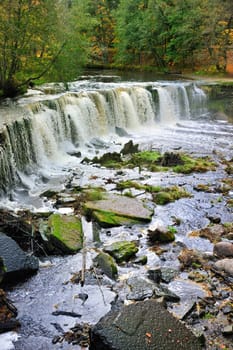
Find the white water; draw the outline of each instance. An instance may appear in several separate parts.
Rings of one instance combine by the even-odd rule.
[[[5,115],[1,133],[0,152],[0,189],[2,193],[22,183],[30,189],[36,189],[40,182],[41,177],[52,177],[58,174],[65,174],[68,169],[78,166],[80,159],[71,155],[79,150],[85,153],[93,138],[103,140],[108,143],[122,143],[115,131],[116,127],[123,129],[130,134],[151,134],[161,125],[171,125],[182,119],[188,119],[197,114],[198,107],[202,114],[205,97],[204,92],[192,83],[124,83],[106,84],[102,83],[91,85],[77,82],[70,85],[70,91],[52,95],[33,93],[18,100],[14,107],[4,108]],[[94,147],[91,146],[94,153]]]

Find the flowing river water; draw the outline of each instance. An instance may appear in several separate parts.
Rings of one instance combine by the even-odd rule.
[[[161,222],[172,226],[174,217],[180,218],[181,222],[175,239],[189,248],[197,248],[204,252],[209,252],[214,248],[208,240],[187,236],[190,231],[204,227],[209,223],[208,217],[220,216],[222,222],[232,222],[233,216],[223,197],[220,201],[218,193],[198,192],[194,190],[194,186],[200,184],[214,184],[218,186],[225,173],[220,165],[217,171],[187,175],[169,173],[152,173],[138,169],[124,170],[120,175],[117,171],[80,163],[85,155],[90,158],[111,151],[119,151],[127,141],[132,140],[145,150],[174,151],[178,150],[197,156],[210,156],[218,162],[219,154],[230,160],[233,156],[232,138],[233,125],[226,120],[216,120],[207,108],[207,98],[201,83],[185,80],[127,81],[123,82],[117,77],[86,77],[81,80],[64,85],[60,84],[47,85],[35,90],[29,90],[26,95],[14,101],[7,101],[0,107],[0,179],[1,207],[17,210],[24,209],[41,212],[54,211],[65,212],[66,208],[55,209],[52,203],[39,195],[47,189],[62,191],[68,182],[72,186],[103,186],[109,191],[114,191],[114,187],[109,180],[137,180],[143,177],[148,185],[182,185],[193,194],[193,198],[184,198],[164,206],[155,206],[152,223]],[[82,314],[81,322],[95,323],[110,310],[117,294],[124,300],[124,279],[131,274],[145,274],[149,268],[158,266],[179,267],[179,262],[175,253],[168,249],[166,258],[163,262],[147,245],[146,234],[147,224],[100,230],[100,238],[102,243],[120,240],[140,240],[138,256],[147,255],[147,266],[119,266],[120,278],[116,284],[106,278],[98,286],[92,283],[91,277],[83,287],[70,283],[70,278],[82,268],[82,253],[65,257],[51,257],[42,261],[39,272],[27,281],[16,286],[10,292],[10,297],[18,308],[21,327],[18,340],[14,345],[17,350],[44,349],[74,349],[66,343],[52,345],[51,340],[58,332],[55,325],[58,322],[65,331],[74,325],[75,319],[65,316],[54,317],[52,313],[57,307]],[[204,295],[204,291],[195,285],[186,287],[186,277],[184,273],[183,279],[170,283],[170,289],[185,299],[189,299]],[[92,224],[85,221],[85,230],[87,246],[87,268],[91,266],[95,251],[95,244],[92,239]],[[85,304],[77,296],[81,293],[89,294]],[[143,197],[140,191],[135,190],[135,195]]]

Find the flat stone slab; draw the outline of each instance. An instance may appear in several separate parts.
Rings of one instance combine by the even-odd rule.
[[[131,349],[136,350],[144,350],[148,349],[159,350],[172,350],[176,349],[183,350],[201,350],[202,347],[199,341],[190,330],[189,330],[178,320],[174,317],[159,303],[152,299],[125,306],[120,311],[112,311],[102,318],[93,329],[92,342],[90,350],[127,350]]]
[[[85,204],[85,209],[94,213],[94,217],[96,217],[98,221],[102,222],[106,221],[107,224],[109,217],[103,213],[107,213],[111,216],[113,227],[114,223],[119,225],[127,223],[128,220],[129,224],[132,221],[139,222],[141,221],[146,222],[150,222],[153,211],[149,209],[145,206],[143,202],[137,199],[124,196],[117,195],[111,194],[105,194],[105,198],[97,201],[90,201]],[[111,221],[108,222],[111,224]]]

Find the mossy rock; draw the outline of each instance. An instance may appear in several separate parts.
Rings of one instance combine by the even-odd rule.
[[[49,218],[48,223],[48,229],[47,236],[49,241],[56,247],[65,253],[75,253],[81,249],[83,245],[83,236],[82,227],[80,219],[72,215],[71,216],[65,215],[56,214],[52,214]]]
[[[138,252],[138,248],[135,242],[129,241],[117,241],[119,242],[115,242],[109,245],[104,247],[104,251],[108,253],[112,256],[113,256],[115,260],[119,263],[125,262],[129,260]]]
[[[94,219],[103,227],[109,227],[140,223],[145,222],[150,222],[153,211],[149,210],[140,200],[134,198],[130,198],[125,196],[114,195],[105,193],[104,199],[95,201],[89,201],[84,204],[84,211],[86,216]]]
[[[171,229],[174,227],[169,227],[167,228],[163,226],[157,226],[155,227],[150,227],[148,230],[148,238],[151,244],[158,243],[156,242],[165,243],[171,242],[175,240],[175,229]]]
[[[112,279],[116,279],[118,274],[118,270],[115,261],[112,256],[106,253],[102,252],[95,257],[94,261],[108,277]]]

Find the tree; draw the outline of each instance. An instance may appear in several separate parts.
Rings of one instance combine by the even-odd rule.
[[[0,89],[4,96],[13,96],[21,91],[22,87],[26,86],[31,82],[45,76],[52,78],[60,78],[65,80],[74,74],[74,64],[77,66],[83,62],[86,55],[86,34],[89,27],[85,21],[86,19],[85,11],[81,0],[66,1],[36,0],[2,0],[0,3]],[[61,72],[61,65],[63,68]]]
[[[116,22],[116,44],[117,52],[116,59],[118,63],[128,63],[141,64],[141,56],[145,43],[145,38],[146,34],[144,30],[144,25],[145,15],[147,7],[147,0],[121,0],[118,8],[115,14]]]
[[[111,55],[110,55],[114,45],[114,34],[115,20],[113,16],[113,12],[117,5],[119,0],[90,0],[89,11],[91,15],[92,15],[95,21],[93,32],[94,33],[91,37],[92,47],[92,57],[94,61],[98,61],[104,64],[108,64],[111,59]]]

